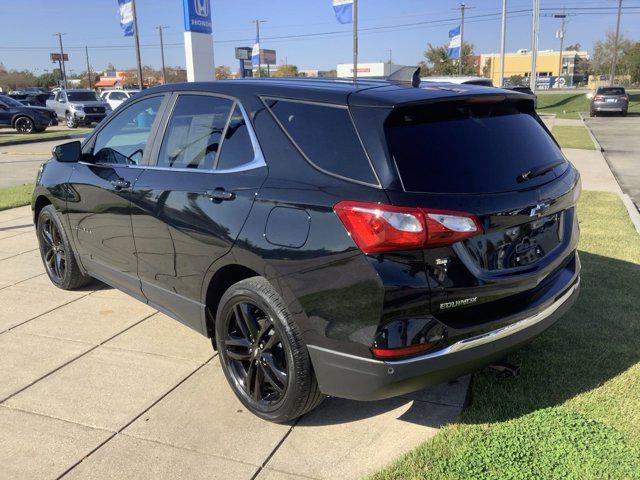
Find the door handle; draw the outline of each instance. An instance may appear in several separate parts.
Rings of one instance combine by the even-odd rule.
[[[110,181],[116,191],[117,190],[127,189],[131,187],[131,183],[128,181],[122,178],[118,178]]]
[[[207,190],[205,193],[208,198],[213,201],[227,201],[234,200],[236,195],[232,192],[227,191],[223,188],[217,188],[213,190]]]

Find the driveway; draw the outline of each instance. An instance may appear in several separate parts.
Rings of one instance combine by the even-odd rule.
[[[624,193],[628,194],[640,210],[640,116],[630,116],[626,117],[608,116],[604,117],[586,118],[585,121],[604,150],[604,154],[614,174]]]
[[[229,389],[209,340],[128,296],[97,282],[81,291],[66,292],[51,286],[41,264],[28,206],[0,213],[0,479],[110,479],[114,478],[193,479],[350,479],[368,474],[436,434],[438,427],[455,419],[461,411],[470,378],[431,388],[405,397],[367,403],[329,398],[315,410],[291,425],[277,425],[260,420],[246,411]]]

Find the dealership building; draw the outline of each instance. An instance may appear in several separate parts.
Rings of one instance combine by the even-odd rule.
[[[387,62],[378,62],[376,63],[358,63],[357,68],[357,77],[386,77],[404,66]],[[346,64],[337,64],[337,77],[353,77],[353,63]]]

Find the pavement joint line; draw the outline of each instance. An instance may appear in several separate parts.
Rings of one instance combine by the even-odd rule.
[[[268,463],[291,433],[295,427],[303,417],[299,417],[295,419],[293,423],[280,441],[276,445],[259,467],[258,469],[250,479],[251,480],[255,480]]]
[[[59,480],[63,478],[84,461],[114,438],[125,429],[128,427],[151,409],[167,396],[174,391],[195,374],[212,361],[215,355],[213,357],[196,368],[163,394],[155,401],[136,415],[127,423],[105,439],[104,441],[100,443],[83,457],[72,465],[55,479]]]
[[[18,257],[19,256],[24,254],[33,252],[39,249],[37,248],[36,248],[22,252],[17,253],[8,257],[4,258],[1,260],[0,261],[3,261]],[[8,237],[11,238],[13,237]]]
[[[316,477],[312,477],[308,475],[304,474],[300,474],[299,472],[295,472],[295,473],[279,469],[269,467],[265,467],[266,469],[267,470],[272,471],[277,473],[281,473],[285,474],[289,476],[293,476],[298,477],[303,479],[314,480],[323,480],[322,478]],[[253,480],[253,476],[252,479],[250,480]]]
[[[107,342],[137,325],[142,322],[148,319],[151,315],[149,315],[119,332],[113,335],[107,339],[93,346],[87,350],[76,356],[42,376],[8,396],[0,400],[0,405],[25,390],[32,386],[36,383],[46,378],[84,356],[95,350]],[[18,326],[18,325],[0,333],[1,334],[6,332]],[[50,338],[56,338],[61,339],[58,337],[47,337]],[[80,299],[88,296],[87,294]],[[75,343],[83,343],[77,341]],[[34,334],[30,335],[39,336]],[[66,340],[65,338],[60,340]],[[45,336],[40,335],[41,337]]]
[[[139,353],[156,357],[174,360],[177,360],[189,362],[196,364],[200,364],[201,361],[188,358],[166,355],[159,353],[132,349],[109,345],[105,343],[101,346],[108,350],[114,351]],[[212,360],[217,355],[212,355],[214,356],[208,358],[207,361]],[[155,315],[157,312],[151,315],[151,316]],[[51,337],[54,338],[59,338],[57,337]],[[111,339],[107,340],[110,341]]]
[[[91,292],[85,294],[57,306],[42,313],[35,316],[15,325],[14,325],[3,331],[0,331],[0,335],[1,334],[8,332],[18,327],[36,319],[62,307],[86,297],[93,293]],[[16,284],[10,285],[12,286],[18,285]]]
[[[45,414],[40,412],[31,411],[17,406],[12,405],[0,404],[0,408],[5,408],[8,410],[12,410],[21,412],[37,416],[48,419],[51,419],[63,422],[72,425],[96,430],[104,432],[114,433],[113,431],[101,427],[91,426],[84,424],[79,423],[66,419],[52,415]]]
[[[30,280],[38,277],[42,275],[46,275],[46,273],[40,273],[33,276],[19,281],[12,284],[9,284],[4,286],[0,286],[0,290],[1,290],[15,286]],[[0,332],[0,333],[4,333],[5,332]]]
[[[164,442],[154,439],[147,438],[126,433],[127,432],[120,432],[115,435],[118,435],[134,439],[141,440],[153,443],[160,445],[178,449],[183,451],[200,454],[214,458],[235,462],[252,467],[258,468],[261,466],[252,463],[237,459],[202,451],[189,448]]]

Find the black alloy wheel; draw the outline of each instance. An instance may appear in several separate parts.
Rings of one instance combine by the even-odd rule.
[[[268,410],[278,405],[283,399],[288,383],[288,367],[284,345],[276,328],[273,321],[268,314],[249,299],[244,299],[239,301],[229,310],[227,322],[226,335],[223,340],[226,355],[232,379],[238,389],[260,409]]]
[[[62,283],[64,278],[67,265],[67,253],[58,227],[52,218],[44,218],[42,226],[40,230],[41,247],[42,255],[47,272],[52,280],[57,284]]]
[[[23,116],[16,119],[15,124],[15,128],[17,132],[24,134],[28,134],[33,133],[35,129],[35,125],[32,119],[28,117]]]

